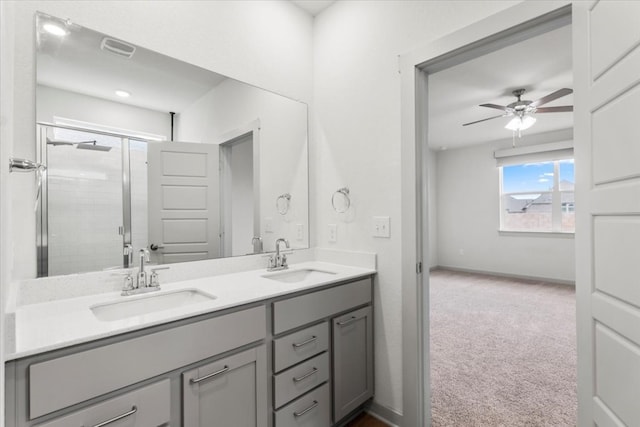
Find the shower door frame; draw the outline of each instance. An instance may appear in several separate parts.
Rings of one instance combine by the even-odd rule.
[[[131,140],[143,142],[148,144],[152,142],[147,139],[129,136],[112,132],[74,126],[56,124],[44,122],[36,122],[37,144],[36,160],[48,168],[47,143],[47,129],[53,128],[92,133],[121,139],[122,167],[122,227],[121,234],[123,239],[122,248],[123,261],[122,268],[130,268],[129,256],[125,251],[126,245],[132,245],[131,194],[130,145]],[[42,175],[40,198],[37,205],[36,220],[37,277],[48,277],[49,262],[48,239],[48,173]]]

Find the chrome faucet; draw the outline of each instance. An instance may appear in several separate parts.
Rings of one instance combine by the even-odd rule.
[[[263,242],[261,237],[257,236],[256,236],[252,238],[253,254],[258,254],[263,252]]]
[[[148,275],[144,265],[150,261],[150,254],[148,249],[144,248],[139,250],[139,256],[140,264],[138,272],[135,283],[132,276],[130,273],[126,274],[125,283],[121,294],[124,296],[160,290],[160,285],[157,271],[167,269],[170,267],[160,267],[151,269],[151,274]]]
[[[145,270],[145,261],[148,262],[150,261],[150,254],[148,249],[144,248],[139,250],[139,269],[137,277],[137,281],[136,288],[146,288],[148,284],[147,279],[147,274]]]
[[[288,240],[283,238],[280,238],[276,240],[275,246],[276,252],[274,256],[270,257],[269,261],[268,270],[271,271],[287,269],[288,267],[287,262],[287,258],[286,254],[280,254],[280,244],[284,243],[286,248],[290,248]]]

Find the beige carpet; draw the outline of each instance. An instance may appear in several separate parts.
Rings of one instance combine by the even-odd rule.
[[[430,275],[432,416],[434,427],[501,426],[509,427],[526,426],[576,426],[576,407],[575,290],[569,286],[437,270]]]

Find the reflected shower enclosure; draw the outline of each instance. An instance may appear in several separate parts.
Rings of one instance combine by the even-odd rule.
[[[47,173],[43,185],[43,195],[38,211],[38,276],[58,275],[126,267],[130,265],[126,247],[132,254],[147,245],[147,142],[113,134],[83,131],[62,127],[40,125],[38,129],[40,161],[47,165]]]

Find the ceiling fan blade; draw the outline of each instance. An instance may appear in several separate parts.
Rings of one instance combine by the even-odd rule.
[[[568,88],[564,88],[560,89],[529,104],[532,107],[536,107],[545,104],[554,100],[570,94],[574,91]]]
[[[559,106],[555,107],[546,107],[538,108],[536,109],[536,113],[544,113],[565,112],[572,112],[573,110],[573,106]]]
[[[500,115],[491,117],[484,119],[479,120],[463,124],[462,126],[466,126],[490,120],[497,118],[503,117],[507,117],[509,115],[507,114],[502,114],[504,115]]]
[[[501,105],[486,103],[488,104],[480,104],[480,106],[490,108],[501,110],[507,112],[511,112],[514,110],[506,106],[499,106]]]

